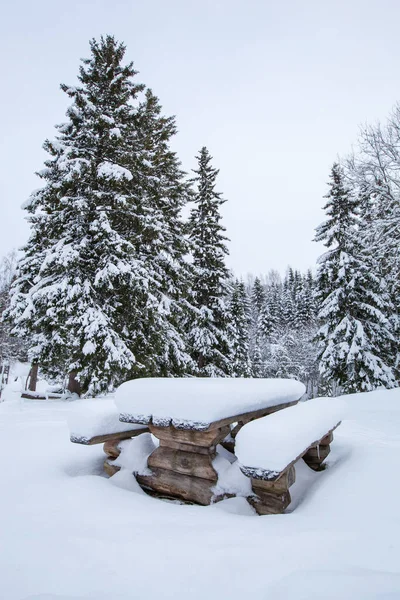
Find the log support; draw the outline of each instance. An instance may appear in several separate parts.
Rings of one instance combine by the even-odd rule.
[[[248,501],[253,507],[259,515],[280,514],[288,507],[291,501],[289,490],[290,486],[295,482],[295,468],[292,464],[286,471],[282,473],[278,479],[271,481],[259,479],[251,478],[252,489],[255,495],[249,497]]]
[[[303,455],[303,459],[310,468],[316,471],[323,470],[325,466],[323,463],[325,459],[326,459],[330,452],[330,444],[333,439],[333,434],[331,431],[326,437],[322,439],[318,445],[309,448],[307,452]]]
[[[111,477],[120,470],[120,467],[114,464],[115,459],[118,458],[121,452],[119,445],[122,439],[114,439],[116,438],[105,441],[103,449],[107,457],[103,465],[104,470],[107,475]]]
[[[223,426],[207,431],[200,431],[175,428],[171,425],[167,427],[154,426],[150,424],[149,428],[151,433],[160,440],[160,444],[148,458],[148,466],[152,475],[136,475],[137,479],[140,485],[151,494],[203,505],[207,505],[220,498],[215,498],[212,489],[216,484],[218,477],[212,462],[216,455],[216,445],[224,439],[229,432],[229,426]]]
[[[112,461],[116,459],[107,458],[104,463],[103,467],[106,474],[110,477],[111,477],[117,473],[120,469],[120,467],[116,465],[114,465]]]

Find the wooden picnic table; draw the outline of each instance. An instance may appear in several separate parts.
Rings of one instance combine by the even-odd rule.
[[[199,395],[191,399],[193,403],[201,403],[200,397],[197,387],[204,388],[204,395],[208,394],[208,400],[214,393],[217,404],[218,386],[223,388],[232,384],[232,390],[241,389],[246,394],[247,387],[250,400],[256,394],[258,408],[239,412],[245,403],[233,403],[237,410],[226,416],[230,405],[218,407],[218,412],[224,416],[211,422],[205,419],[205,413],[195,406],[191,406],[187,414],[187,402],[170,410],[172,416],[158,415],[161,404],[155,401],[152,406],[151,398],[147,397],[143,406],[150,414],[144,414],[135,397],[136,388],[141,388],[135,381],[129,382],[132,395],[132,413],[125,411],[130,405],[129,401],[120,403],[117,391],[116,404],[125,410],[120,415],[120,420],[126,423],[146,425],[151,433],[159,440],[159,445],[148,458],[148,465],[152,475],[137,474],[137,479],[142,487],[153,493],[206,505],[218,500],[212,489],[217,484],[218,476],[213,464],[216,454],[217,445],[221,443],[232,451],[234,450],[234,438],[242,427],[247,423],[296,404],[303,391],[302,383],[282,380],[271,383],[271,380],[246,380],[237,380],[220,384],[216,381],[208,380],[195,381],[187,380],[183,384],[189,393],[195,393]],[[164,380],[163,385],[179,390],[181,380]],[[265,406],[261,405],[263,382],[265,390]],[[151,387],[151,382],[143,380],[143,387]],[[280,395],[291,400],[281,402]],[[270,396],[275,389],[276,401]],[[290,387],[288,392],[282,393],[286,386]],[[249,406],[255,406],[255,402],[249,401]],[[144,392],[142,388],[138,393],[142,396]],[[191,391],[195,386],[197,391]],[[192,418],[188,420],[189,413]]]
[[[141,486],[152,492],[205,505],[218,500],[211,490],[217,484],[218,476],[213,466],[213,461],[216,456],[216,447],[230,436],[234,437],[243,426],[250,421],[264,417],[274,412],[295,405],[297,401],[287,402],[276,406],[232,416],[210,423],[207,429],[187,429],[179,428],[173,425],[159,426],[148,423],[149,430],[159,441],[159,445],[148,458],[148,467],[152,470],[152,475],[137,475],[137,479]],[[125,416],[125,422],[138,423],[134,419],[127,421]],[[235,425],[234,429],[230,428]]]
[[[103,467],[111,477],[120,469],[118,458],[127,440],[150,431],[160,442],[147,458],[147,468],[133,474],[143,489],[152,495],[205,505],[236,495],[230,485],[224,487],[216,468],[223,457],[219,444],[232,453],[227,462],[238,464],[242,475],[249,478],[249,486],[245,483],[241,492],[260,515],[283,512],[290,503],[289,487],[295,482],[295,463],[302,458],[311,469],[320,470],[323,462],[329,453],[334,430],[340,422],[336,408],[328,398],[298,403],[304,387],[301,383],[290,380],[176,380],[133,380],[122,385],[116,393],[115,406],[93,411],[96,423],[89,414],[72,427],[70,439],[74,442],[87,445],[103,443],[107,458]],[[152,388],[158,390],[159,394],[152,394]]]

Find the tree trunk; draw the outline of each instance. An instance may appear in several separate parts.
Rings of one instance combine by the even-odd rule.
[[[80,383],[76,378],[77,372],[72,370],[69,374],[69,379],[67,388],[69,392],[78,394],[80,396],[81,392],[81,388]]]
[[[198,367],[201,372],[205,366],[205,358],[201,353],[198,358]]]
[[[33,362],[31,366],[31,368],[29,376],[29,381],[28,390],[31,391],[36,391],[36,387],[38,378],[38,366],[39,366],[37,362]]]

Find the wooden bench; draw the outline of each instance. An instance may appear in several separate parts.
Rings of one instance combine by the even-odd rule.
[[[286,409],[263,419],[248,424],[237,434],[235,451],[239,461],[242,473],[251,478],[251,484],[254,495],[247,499],[260,515],[282,513],[289,506],[291,499],[289,489],[295,481],[295,463],[302,458],[312,470],[322,470],[324,461],[330,452],[330,445],[333,439],[333,432],[340,423],[343,410],[341,403],[334,398],[317,398]]]
[[[87,445],[104,444],[103,449],[107,457],[104,463],[104,470],[110,476],[114,475],[120,468],[112,463],[119,456],[120,452],[118,445],[122,440],[127,440],[149,431],[148,427],[141,425],[127,425],[119,421],[119,413],[115,406],[110,405],[103,407],[102,405],[97,413],[95,404],[90,410],[79,411],[79,404],[73,414],[69,416],[70,437],[70,441],[77,444]]]

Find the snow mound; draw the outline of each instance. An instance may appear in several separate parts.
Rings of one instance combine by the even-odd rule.
[[[339,423],[346,413],[346,404],[342,399],[334,398],[318,398],[298,404],[247,424],[238,433],[236,439],[235,452],[242,466],[243,472],[252,471],[252,476],[266,476],[265,471],[270,471],[272,479],[285,469],[292,461],[301,456],[312,443],[319,440]]]
[[[143,426],[130,423],[121,423],[119,420],[119,414],[111,398],[103,400],[97,399],[93,400],[87,400],[77,401],[72,408],[67,418],[70,434],[71,441],[83,444],[88,444],[91,438],[107,434],[127,431],[144,428]]]
[[[156,446],[153,441],[152,437],[150,433],[144,433],[134,438],[122,441],[118,444],[121,451],[120,456],[113,461],[113,464],[129,471],[130,474],[135,474],[148,475],[152,473],[147,466],[147,460],[151,453],[155,450]]]
[[[305,387],[301,382],[287,379],[203,378],[143,378],[126,382],[118,388],[115,398],[116,404],[121,413],[120,420],[125,422],[147,424],[151,421],[156,425],[167,426],[172,423],[176,428],[203,430],[208,428],[212,422],[285,403],[296,401],[305,393]]]
[[[212,490],[215,496],[230,494],[237,496],[246,498],[252,494],[251,482],[249,478],[244,475],[241,471],[237,460],[231,463],[230,460],[218,453],[213,461],[213,466],[218,475],[218,479],[217,483]]]

